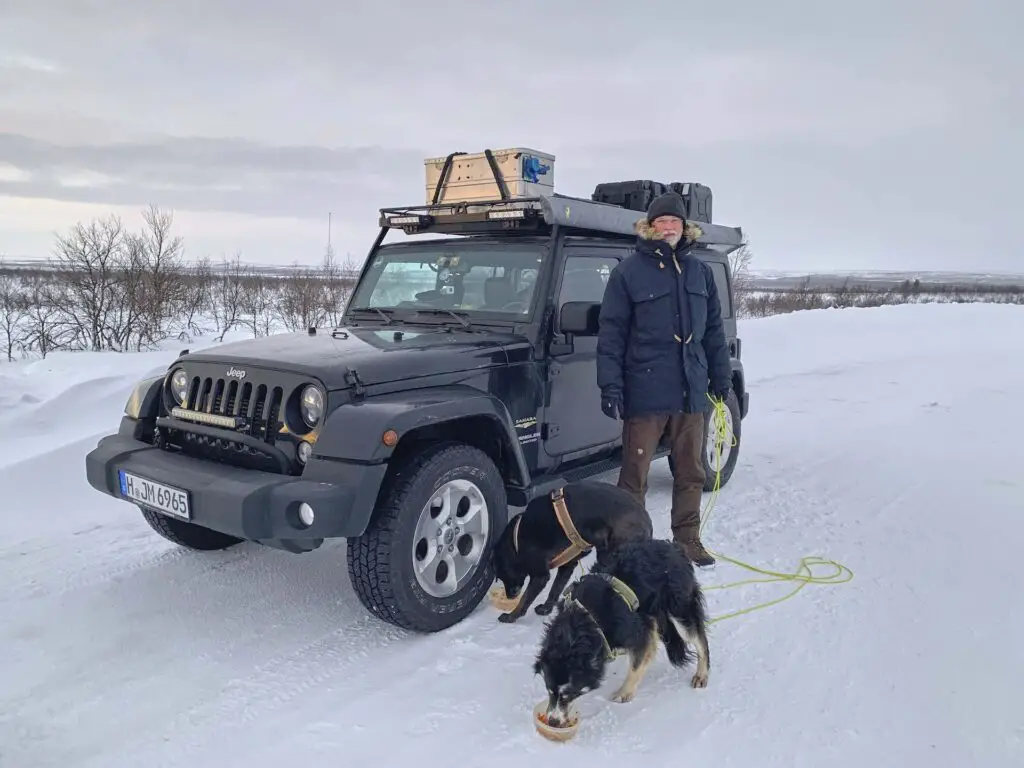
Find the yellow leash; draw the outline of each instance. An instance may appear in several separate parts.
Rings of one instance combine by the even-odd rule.
[[[792,573],[783,573],[757,567],[738,559],[729,557],[707,548],[716,559],[723,560],[755,573],[764,575],[770,578],[755,578],[719,585],[703,586],[704,591],[719,590],[757,583],[799,582],[793,590],[780,598],[709,619],[707,623],[713,623],[776,605],[791,598],[809,584],[840,584],[849,582],[853,577],[852,570],[836,561],[816,556],[806,556],[801,559],[797,569]],[[713,418],[711,422],[715,443],[715,483],[708,503],[701,515],[700,531],[702,535],[718,496],[721,484],[722,451],[727,439],[731,447],[736,447],[735,436],[729,427],[726,418],[727,405],[721,400],[716,400],[708,395],[713,407]],[[827,566],[831,568],[831,572],[815,575],[813,566]]]
[[[830,585],[846,583],[852,580],[854,575],[851,569],[835,561],[817,556],[806,556],[801,559],[797,569],[791,573],[783,573],[755,566],[738,559],[732,558],[705,547],[716,558],[769,578],[754,578],[718,585],[703,586],[703,591],[722,590],[757,583],[797,582],[797,586],[790,592],[779,598],[708,619],[708,624],[743,615],[779,604],[793,597],[809,584]],[[722,450],[727,440],[732,448],[736,446],[736,439],[726,420],[727,405],[721,400],[716,400],[708,395],[713,408],[712,428],[714,432],[715,448],[715,481],[708,504],[702,512],[699,531],[703,540],[703,532],[716,502],[721,486]],[[831,568],[831,572],[815,575],[813,566],[827,566]],[[579,564],[581,571],[586,572],[581,560]]]

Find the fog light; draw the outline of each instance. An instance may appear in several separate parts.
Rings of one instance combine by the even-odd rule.
[[[298,517],[301,523],[307,527],[313,526],[314,518],[314,513],[312,507],[303,501],[298,508]]]
[[[312,446],[309,442],[301,441],[297,447],[297,456],[299,461],[303,464],[307,462],[311,455],[312,450]]]

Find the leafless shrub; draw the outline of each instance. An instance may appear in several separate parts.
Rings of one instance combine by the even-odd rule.
[[[29,304],[29,298],[24,286],[16,277],[8,273],[0,273],[0,337],[3,343],[5,353],[8,361],[13,361],[15,349],[20,349],[25,337],[25,321],[28,316]]]
[[[271,335],[279,315],[277,304],[277,279],[259,274],[250,274],[243,287],[242,302],[243,317],[245,325],[249,327],[255,337]]]
[[[212,309],[219,334],[219,340],[223,341],[224,335],[242,323],[246,290],[246,283],[249,270],[240,262],[240,254],[236,253],[231,261],[222,261],[220,272],[212,277],[211,290]]]
[[[341,323],[341,317],[354,290],[358,271],[358,266],[350,254],[339,266],[333,252],[329,250],[325,255],[321,267],[321,278],[325,284],[324,305],[326,316],[326,323],[335,327]]]
[[[745,236],[744,235],[743,244],[729,255],[729,265],[735,304],[742,306],[749,294],[751,289],[751,264],[753,260],[753,253]]]
[[[310,327],[324,324],[327,316],[327,304],[328,284],[317,270],[309,268],[304,269],[295,264],[292,273],[281,280],[280,318],[285,328],[290,331],[299,331]]]
[[[27,298],[27,307],[24,325],[23,345],[26,351],[38,353],[44,359],[51,351],[69,348],[77,337],[77,327],[66,322],[70,298],[68,286],[57,281],[36,278],[28,282],[26,294]]]
[[[193,336],[202,335],[210,330],[202,321],[204,311],[212,306],[213,274],[209,258],[204,256],[201,260],[194,264],[182,268],[182,286],[180,299],[176,311],[181,321],[182,329],[177,336],[181,339],[189,339]]]

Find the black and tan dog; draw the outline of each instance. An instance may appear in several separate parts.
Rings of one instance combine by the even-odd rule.
[[[511,600],[519,596],[528,578],[529,583],[514,609],[499,616],[499,622],[514,622],[523,615],[549,581],[551,569],[558,569],[546,601],[534,609],[538,615],[548,615],[568,583],[575,565],[593,549],[598,563],[606,562],[610,554],[625,542],[640,539],[650,540],[653,534],[652,521],[644,506],[626,491],[615,486],[595,481],[582,481],[568,484],[551,495],[532,500],[522,512],[511,519],[494,547],[492,554],[496,577],[503,585],[506,597]]]
[[[573,584],[565,599],[558,602],[558,612],[546,625],[533,671],[543,676],[549,696],[547,722],[556,727],[567,720],[570,703],[583,694],[598,688],[604,680],[607,663],[622,653],[629,655],[629,670],[621,686],[613,695],[613,701],[624,703],[632,700],[657,652],[659,637],[664,644],[669,661],[677,669],[692,661],[693,655],[687,643],[696,651],[696,671],[691,680],[692,688],[706,688],[710,666],[704,597],[691,563],[673,542],[657,539],[625,543],[615,553],[611,562],[596,568]]]

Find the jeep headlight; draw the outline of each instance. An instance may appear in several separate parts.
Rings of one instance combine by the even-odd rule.
[[[170,385],[170,391],[172,396],[178,405],[182,405],[187,396],[188,390],[188,377],[184,369],[178,369],[172,374]]]
[[[131,419],[138,420],[142,417],[142,412],[147,396],[154,387],[159,385],[163,380],[163,376],[158,376],[144,379],[136,383],[126,402],[124,409],[124,413]]]
[[[308,385],[303,389],[300,399],[300,412],[304,422],[311,428],[316,426],[323,414],[324,407],[323,396],[319,389],[313,385]]]

